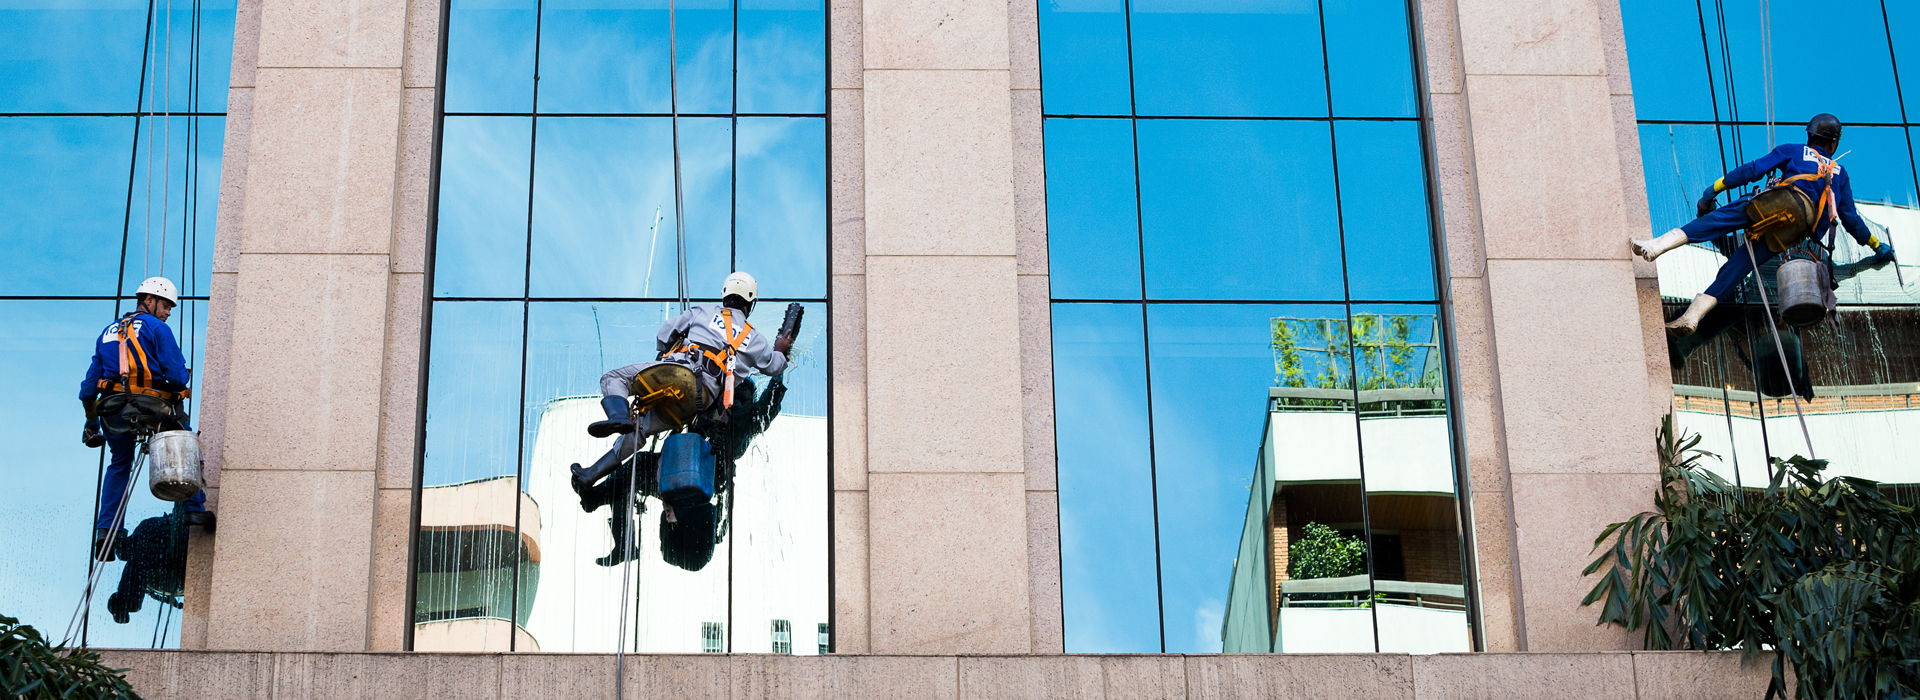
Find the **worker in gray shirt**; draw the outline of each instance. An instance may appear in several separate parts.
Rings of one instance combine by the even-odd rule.
[[[732,407],[736,384],[753,371],[775,377],[785,371],[794,337],[785,335],[770,339],[746,320],[757,299],[757,281],[746,272],[734,272],[724,279],[721,304],[697,304],[662,326],[656,337],[659,359],[623,366],[601,376],[602,404],[607,419],[592,423],[587,430],[593,437],[624,435],[611,453],[616,459],[604,459],[589,468],[574,468],[576,486],[589,486],[610,473],[624,453],[630,453],[644,437],[683,426],[701,414],[713,411],[723,416]],[[635,421],[634,392],[641,391],[639,424]]]

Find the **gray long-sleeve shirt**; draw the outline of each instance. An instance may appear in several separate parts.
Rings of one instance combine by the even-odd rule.
[[[746,313],[736,309],[725,309],[721,304],[698,304],[662,326],[657,335],[658,348],[662,352],[673,349],[668,347],[675,336],[685,332],[687,341],[718,349],[730,345],[726,334],[728,319],[723,318],[723,311],[731,316],[732,332],[737,335],[745,325],[746,336],[736,352],[739,367],[746,368],[771,376],[782,374],[789,358],[773,349],[772,339],[746,322]]]

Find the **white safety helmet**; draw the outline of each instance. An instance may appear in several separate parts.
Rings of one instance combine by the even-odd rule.
[[[722,296],[723,300],[727,297],[740,297],[750,308],[757,299],[757,281],[748,273],[737,271],[728,275],[723,283]]]
[[[157,276],[148,278],[139,285],[136,291],[136,295],[143,294],[151,295],[165,300],[177,306],[179,301],[177,289],[173,282],[166,278]]]

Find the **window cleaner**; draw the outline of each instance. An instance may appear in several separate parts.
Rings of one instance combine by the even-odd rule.
[[[142,282],[136,290],[137,308],[111,323],[97,336],[94,354],[78,395],[87,416],[81,440],[89,447],[106,446],[111,453],[98,496],[93,547],[96,560],[111,561],[117,556],[116,540],[124,539],[123,512],[130,489],[128,476],[141,440],[157,433],[191,430],[182,402],[190,396],[191,375],[171,328],[165,323],[179,302],[177,288],[165,277],[152,277]],[[205,509],[205,494],[196,488],[190,493],[172,493],[180,502],[187,524],[213,529],[214,515]],[[197,471],[197,456],[192,467]]]
[[[1849,175],[1838,163],[1835,156],[1843,125],[1834,115],[1822,113],[1812,118],[1806,128],[1806,144],[1782,143],[1763,157],[1735,168],[1710,186],[1696,204],[1697,219],[1654,238],[1629,241],[1634,252],[1651,261],[1684,244],[1706,242],[1745,229],[1748,234],[1720,269],[1715,279],[1680,317],[1666,325],[1674,336],[1692,335],[1708,312],[1731,297],[1736,288],[1758,265],[1810,238],[1831,250],[1835,223],[1842,224],[1857,243],[1874,250],[1876,265],[1894,262],[1893,246],[1875,237],[1855,207]],[[1746,185],[1777,171],[1781,174],[1763,189],[1715,208],[1717,194]]]
[[[620,436],[612,448],[589,467],[572,464],[572,486],[589,512],[603,504],[616,506],[611,524],[616,540],[616,551],[598,562],[607,567],[627,560],[618,545],[629,530],[623,518],[631,516],[632,493],[660,493],[661,474],[647,472],[643,481],[634,469],[650,472],[663,468],[664,455],[641,455],[641,442],[657,434],[687,429],[727,466],[778,412],[778,403],[785,388],[779,383],[801,323],[802,306],[790,303],[782,328],[771,340],[746,321],[757,299],[757,282],[746,272],[734,272],[723,283],[721,304],[696,304],[662,326],[656,336],[658,359],[610,370],[600,379],[606,419],[589,425],[588,432],[595,437]],[[715,521],[708,516],[705,529],[688,527],[701,514],[712,516],[711,502],[725,485],[707,488],[708,508],[696,514],[688,504],[669,503],[662,523],[678,523],[677,530],[700,529],[710,550]],[[749,374],[756,372],[775,377],[764,397],[756,402]],[[693,557],[676,565],[696,569],[705,564],[705,557]],[[634,488],[617,488],[615,481],[636,483]],[[609,479],[616,473],[628,473],[628,478]]]

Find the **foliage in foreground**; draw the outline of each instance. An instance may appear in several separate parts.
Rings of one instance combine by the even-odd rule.
[[[122,698],[138,700],[138,696],[120,674],[123,670],[104,667],[97,653],[84,649],[71,651],[50,645],[36,629],[13,618],[0,615],[0,696],[11,698]]]
[[[1698,465],[1712,454],[1697,449],[1699,435],[1675,438],[1670,417],[1657,434],[1663,481],[1653,510],[1608,526],[1595,541],[1596,558],[1583,573],[1603,572],[1582,605],[1600,603],[1600,621],[1644,631],[1647,649],[1743,650],[1743,660],[1772,654],[1769,698],[1786,695],[1786,668],[1793,668],[1799,699],[1920,697],[1920,519],[1914,508],[1898,504],[1873,481],[1851,477],[1822,478],[1827,462],[1799,457],[1772,461],[1772,479],[1764,490],[1741,490]]]

